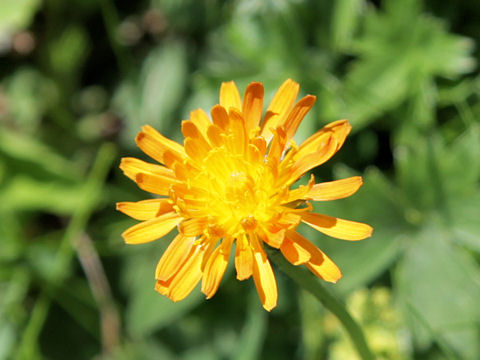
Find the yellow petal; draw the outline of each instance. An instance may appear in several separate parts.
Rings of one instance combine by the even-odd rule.
[[[285,230],[277,227],[271,226],[268,228],[265,226],[259,229],[259,233],[263,241],[269,245],[277,249],[280,248],[285,236]]]
[[[284,150],[286,144],[287,138],[287,136],[284,130],[280,127],[273,131],[274,134],[268,154],[268,158],[270,161],[274,159],[276,160],[280,160]]]
[[[264,251],[259,244],[255,244],[253,251],[253,277],[257,291],[263,306],[267,311],[271,311],[277,304],[278,292],[276,280],[270,263]],[[258,243],[257,239],[254,243]]]
[[[218,126],[215,124],[211,124],[213,125],[210,125],[207,131],[207,137],[209,142],[212,146],[213,147],[219,147],[223,145],[225,140],[223,135],[224,133],[222,129]]]
[[[324,201],[340,199],[345,198],[353,194],[362,186],[363,182],[361,176],[356,176],[348,178],[334,181],[315,184],[302,198],[307,200]]]
[[[207,225],[207,219],[203,218],[191,218],[184,220],[179,226],[179,232],[183,234],[185,236],[197,236],[202,234],[205,229]]]
[[[289,239],[291,238],[286,237],[281,246],[280,249],[282,253],[287,260],[294,265],[298,265],[303,264],[310,260],[311,254],[300,245],[296,242]]]
[[[182,129],[181,127],[182,132],[185,137],[185,143],[186,143],[186,140],[191,139],[194,141],[194,151],[198,153],[199,152],[206,155],[211,148],[203,134],[192,121],[188,120],[186,121],[182,121]],[[190,156],[188,149],[186,144],[185,145],[185,149],[186,153]],[[206,134],[206,128],[205,131]]]
[[[244,154],[246,150],[247,142],[247,136],[245,127],[245,123],[244,119],[242,115],[237,109],[231,108],[229,112],[229,121],[232,143],[231,150],[235,153],[240,154]]]
[[[201,163],[205,158],[208,154],[209,150],[211,149],[209,145],[205,146],[204,142],[198,139],[194,139],[189,137],[190,138],[185,138],[184,142],[185,150],[187,154],[189,157],[197,162]]]
[[[215,105],[211,110],[211,114],[213,122],[216,125],[220,128],[225,131],[228,129],[229,123],[228,113],[226,109],[223,106],[219,105]]]
[[[299,92],[299,84],[288,78],[280,87],[274,96],[267,110],[262,128],[261,134],[268,142],[273,135],[272,130],[278,127],[278,125],[283,123],[292,107]]]
[[[168,195],[170,190],[171,186],[178,183],[176,179],[169,176],[165,176],[157,174],[140,173],[136,175],[135,181],[140,188],[146,191],[159,195]]]
[[[154,159],[168,166],[165,161],[164,157],[166,152],[171,153],[176,159],[180,160],[184,158],[185,154],[183,146],[163,136],[150,126],[142,126],[142,132],[139,132],[135,140],[140,149],[148,155]]]
[[[252,275],[253,257],[252,250],[250,246],[247,242],[245,235],[241,235],[237,240],[236,243],[235,266],[237,274],[237,280],[243,280],[247,279]]]
[[[204,269],[202,281],[202,291],[206,296],[209,300],[216,292],[223,277],[228,264],[232,241],[225,241],[217,247],[209,257]]]
[[[330,137],[335,137],[335,145],[336,147],[334,153],[340,149],[344,142],[347,136],[351,130],[351,126],[347,120],[339,120],[328,124],[307,139],[299,146],[298,151],[295,155],[294,159],[301,158],[320,151]]]
[[[308,153],[304,153],[300,156],[296,155],[293,156],[295,163],[291,169],[289,175],[289,183],[293,183],[301,176],[311,169],[316,167],[326,162],[334,155],[337,150],[337,143],[335,137],[330,134],[325,134],[324,136],[318,139],[318,149],[314,152]]]
[[[296,249],[309,254],[309,259],[305,262],[310,271],[323,280],[335,283],[342,277],[342,273],[336,264],[324,253],[313,244],[301,235],[293,231],[287,231],[287,238],[295,244]],[[291,261],[287,257],[287,260]]]
[[[245,126],[247,130],[247,134],[249,134],[250,130],[254,129],[258,126],[260,122],[263,109],[263,105],[264,91],[263,84],[259,82],[251,82],[247,87],[245,91],[243,102],[242,112],[245,120]]]
[[[201,265],[203,260],[204,250],[200,245],[196,246],[194,245],[191,250],[190,254],[188,256],[186,261],[172,279],[169,285],[168,297],[175,302],[182,300],[191,293],[202,277]]]
[[[150,220],[144,221],[131,227],[121,234],[127,244],[140,244],[153,241],[162,237],[171,231],[182,219],[176,212],[170,212]]]
[[[211,123],[210,120],[204,110],[200,109],[198,109],[191,112],[190,113],[190,119],[195,125],[202,134],[205,138],[206,137],[206,133],[208,128]]]
[[[181,266],[185,261],[190,252],[195,239],[195,237],[187,237],[181,234],[178,234],[169,245],[165,251],[157,265],[155,273],[155,278],[158,280],[166,281],[170,278],[177,273]]]
[[[172,212],[173,208],[170,199],[150,199],[137,202],[120,202],[116,204],[116,209],[133,218],[137,220],[148,220],[168,212]]]
[[[373,231],[372,227],[366,224],[342,219],[321,214],[309,213],[302,213],[302,221],[306,223],[315,229],[329,236],[340,239],[353,241],[360,240],[370,237]]]
[[[298,127],[305,116],[312,107],[316,101],[316,97],[312,95],[307,95],[298,101],[297,103],[290,112],[284,123],[282,124],[286,132],[287,136],[287,140],[291,139],[297,131]]]
[[[232,107],[239,109],[243,108],[242,107],[240,95],[238,89],[233,81],[228,82],[222,82],[220,90],[220,97],[219,101],[221,106],[222,106],[226,109],[230,109]]]
[[[161,294],[161,295],[168,296],[169,287],[171,282],[171,279],[167,280],[168,281],[157,280],[155,284],[155,290]]]
[[[120,168],[124,173],[128,177],[136,182],[136,177],[139,173],[143,173],[155,175],[159,175],[165,177],[169,177],[174,179],[174,175],[173,171],[163,166],[155,164],[148,163],[144,161],[135,158],[127,157],[121,159]]]

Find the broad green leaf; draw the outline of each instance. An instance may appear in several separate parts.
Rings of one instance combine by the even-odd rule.
[[[471,57],[473,42],[469,39],[451,34],[446,31],[443,23],[437,19],[423,15],[419,12],[419,3],[414,1],[402,2],[389,1],[384,12],[370,7],[366,14],[363,34],[353,43],[352,49],[359,58],[351,65],[351,70],[346,76],[342,93],[344,97],[346,113],[357,131],[375,118],[398,105],[412,96],[417,96],[419,89],[428,85],[438,76],[454,78],[473,70],[476,61]]]
[[[396,271],[394,280],[398,298],[402,306],[414,338],[417,345],[424,349],[433,340],[444,343],[462,358],[477,358],[480,354],[480,347],[476,337],[480,315],[480,284],[478,280],[480,275],[478,267],[468,253],[461,251],[451,244],[450,234],[440,224],[432,222],[419,233],[411,235],[407,250]],[[422,320],[417,316],[417,312],[421,314]]]
[[[452,223],[450,224],[455,235],[454,236],[455,241],[471,249],[480,253],[480,224],[478,211],[480,202],[480,191],[477,190],[475,193],[469,196],[460,197],[450,200],[449,205],[449,213],[451,217]]]
[[[437,154],[436,162],[438,163],[442,173],[442,182],[449,199],[454,199],[458,197],[468,196],[474,192],[478,188],[480,177],[480,126],[477,124],[473,124],[451,144],[445,147],[443,152]]]

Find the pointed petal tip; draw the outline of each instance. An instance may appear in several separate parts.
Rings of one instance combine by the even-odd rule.
[[[267,311],[270,312],[277,306],[277,302],[270,304],[262,304],[263,308]]]

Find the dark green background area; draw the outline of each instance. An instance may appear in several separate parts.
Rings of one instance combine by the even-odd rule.
[[[115,201],[138,201],[149,197],[117,169],[122,155],[149,159],[135,147],[134,138],[142,125],[149,124],[174,140],[181,141],[180,122],[198,107],[208,110],[217,103],[221,81],[235,80],[242,93],[250,81],[263,81],[267,104],[284,79],[292,78],[301,84],[301,94],[315,94],[318,100],[295,136],[297,144],[329,122],[346,117],[354,127],[343,148],[329,162],[314,171],[318,182],[362,174],[365,183],[358,193],[347,199],[314,205],[317,212],[368,223],[376,229],[372,238],[356,243],[333,239],[302,227],[300,231],[324,251],[341,267],[344,277],[335,285],[327,285],[348,307],[363,328],[378,359],[480,359],[480,80],[478,68],[480,36],[480,8],[477,0],[446,1],[432,0],[267,0],[263,1],[177,0],[123,1],[103,0],[1,0],[0,5],[0,359],[242,359],[356,359],[346,334],[327,311],[276,268],[280,304],[269,314],[262,309],[252,280],[238,283],[231,265],[215,297],[207,301],[198,288],[185,300],[175,304],[153,291],[155,266],[172,235],[146,245],[126,246],[119,234],[136,222],[115,210]]]

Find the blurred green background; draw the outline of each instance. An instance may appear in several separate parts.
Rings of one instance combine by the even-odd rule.
[[[278,307],[269,314],[262,309],[252,281],[238,282],[230,268],[215,297],[207,302],[198,289],[177,305],[154,292],[154,267],[172,236],[150,244],[127,247],[119,234],[136,221],[114,211],[116,201],[137,201],[149,197],[117,169],[122,155],[148,159],[135,147],[134,138],[141,125],[150,124],[173,139],[180,140],[180,121],[188,117],[188,111],[201,107],[208,111],[217,101],[220,82],[234,79],[242,91],[251,80],[264,82],[267,100],[288,76],[301,83],[301,92],[318,95],[317,103],[300,128],[297,143],[330,121],[348,117],[354,129],[340,153],[314,173],[322,181],[358,174],[364,175],[365,186],[352,198],[316,205],[316,211],[371,224],[375,228],[374,237],[357,243],[343,242],[310,231],[305,233],[343,269],[344,279],[329,288],[341,298],[362,326],[378,359],[480,359],[480,80],[478,68],[480,29],[478,0],[393,0],[385,1],[347,0],[141,0],[0,0],[0,359],[327,359],[355,359],[355,353],[338,322],[323,307],[276,269],[280,294]]]

